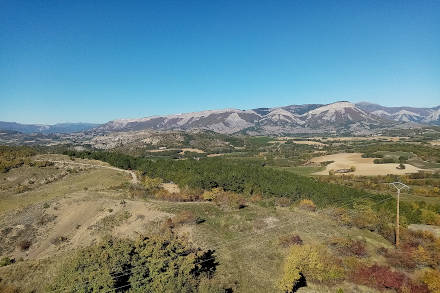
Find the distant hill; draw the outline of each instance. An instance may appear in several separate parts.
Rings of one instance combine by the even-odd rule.
[[[329,132],[346,132],[358,134],[370,133],[376,130],[401,125],[408,125],[408,121],[414,125],[422,124],[433,125],[440,125],[440,107],[430,108],[398,107],[386,107],[365,102],[356,104],[344,101],[327,104],[316,104],[294,105],[272,108],[259,108],[248,110],[229,109],[219,110],[212,110],[163,116],[154,116],[136,119],[121,119],[111,121],[95,129],[97,131],[124,131],[150,129],[155,130],[180,130],[203,129],[229,134],[233,133],[256,134],[322,133]]]
[[[52,125],[30,124],[22,124],[14,122],[8,122],[0,121],[0,131],[10,132],[33,133],[42,133],[46,134],[55,133],[69,133],[85,131],[89,130],[96,127],[100,126],[100,124],[86,123],[61,123]]]
[[[404,107],[387,107],[376,104],[365,102],[361,102],[356,104],[356,106],[363,110],[378,116],[392,120],[400,122],[415,122],[425,124],[440,125],[440,106],[429,108]]]

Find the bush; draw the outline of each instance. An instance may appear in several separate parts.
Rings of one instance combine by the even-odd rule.
[[[151,178],[145,175],[142,181],[143,186],[144,186],[147,193],[152,193],[157,192],[160,188],[161,190],[161,185],[163,182],[164,181],[160,178]]]
[[[0,267],[6,266],[11,264],[15,262],[16,261],[12,258],[6,257],[4,257],[0,259]]]
[[[217,192],[215,199],[215,203],[220,206],[225,206],[230,208],[239,209],[246,207],[246,201],[244,197],[243,196],[236,193],[223,191],[218,193]]]
[[[32,244],[33,243],[29,240],[22,240],[18,243],[18,247],[23,251],[25,251],[29,249]]]
[[[291,205],[292,203],[291,199],[290,199],[286,197],[281,197],[276,200],[276,204],[281,207],[287,207]]]
[[[306,245],[292,245],[283,266],[283,274],[281,279],[278,284],[278,287],[285,292],[291,292],[295,286],[299,283],[302,278],[304,278],[308,281],[325,282],[332,282],[343,278],[344,272],[340,266],[336,264],[336,260],[334,259],[321,248],[316,246]]]
[[[280,237],[279,240],[280,245],[284,247],[289,247],[293,245],[302,245],[303,243],[303,241],[299,235],[295,234],[290,234],[292,235],[285,235]]]
[[[380,222],[380,218],[379,218],[377,213],[369,206],[364,204],[355,204],[353,213],[352,218],[353,225],[361,229],[367,229],[371,231],[374,231],[378,229]]]
[[[349,256],[364,257],[368,256],[367,250],[366,249],[366,245],[365,241],[357,240],[350,239],[350,238],[335,237],[329,240],[330,244],[330,245],[335,248],[338,252],[340,254],[344,256]]]
[[[125,239],[107,239],[99,244],[80,250],[63,264],[54,281],[47,290],[50,291],[87,292],[112,292],[117,288],[123,287],[124,291],[143,292],[196,292],[202,279],[212,277],[215,272],[217,264],[212,251],[203,251],[190,247],[188,242],[180,239],[171,232],[149,237],[141,236],[135,241]]]
[[[299,208],[310,211],[316,211],[316,206],[312,200],[308,199],[303,199],[298,203]]]
[[[408,292],[415,293],[428,293],[429,291],[426,285],[414,282],[408,277],[404,274],[400,272],[393,271],[388,267],[375,264],[371,266],[358,266],[352,273],[351,278],[353,282],[359,284],[367,286],[381,290],[389,289],[393,289],[400,293]]]
[[[425,272],[422,277],[421,280],[428,288],[431,292],[436,293],[440,293],[440,271],[436,270],[429,270]]]
[[[426,224],[431,225],[440,225],[440,214],[436,213],[436,212],[425,209],[421,209],[421,221]]]
[[[195,215],[190,211],[182,211],[172,218],[172,220],[175,225],[182,224],[190,224],[195,223],[197,219]]]
[[[352,225],[352,219],[350,215],[348,210],[344,208],[337,207],[335,208],[330,208],[326,210],[327,214],[338,223],[342,225],[351,227]]]

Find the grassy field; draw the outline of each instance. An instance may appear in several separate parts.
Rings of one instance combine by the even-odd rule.
[[[70,174],[59,180],[50,184],[44,185],[35,189],[18,194],[11,194],[10,192],[0,193],[0,213],[10,210],[19,208],[23,208],[29,205],[40,202],[49,200],[56,197],[60,197],[87,189],[92,190],[90,191],[109,188],[120,184],[130,179],[129,175],[122,173],[100,168],[88,170]]]
[[[374,256],[377,247],[391,247],[391,243],[374,233],[354,228],[350,229],[342,227],[321,213],[310,212],[299,209],[261,207],[257,205],[251,205],[245,208],[237,210],[224,209],[212,203],[176,203],[155,201],[154,205],[159,209],[170,213],[177,214],[188,211],[205,220],[204,222],[183,230],[197,246],[211,249],[215,249],[219,264],[215,279],[221,284],[225,284],[236,292],[279,292],[276,286],[281,270],[282,261],[288,250],[280,245],[280,237],[291,234],[297,234],[303,239],[304,243],[315,244],[324,243],[334,237],[342,237],[349,235],[356,239],[364,239],[367,243],[368,249]],[[374,291],[347,283],[334,288],[330,288],[316,284],[309,288],[304,288],[297,292],[335,291],[340,287],[349,292],[374,292]],[[376,257],[379,261],[383,261],[377,254]]]

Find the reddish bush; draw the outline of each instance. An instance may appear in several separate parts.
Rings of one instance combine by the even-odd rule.
[[[172,219],[172,220],[175,225],[184,224],[188,224],[195,223],[196,219],[196,216],[190,211],[183,211],[179,213]]]
[[[255,203],[260,201],[264,199],[263,198],[261,194],[256,194],[252,195],[249,199],[252,203]]]
[[[288,247],[292,245],[302,245],[303,243],[303,241],[299,235],[294,234],[290,235],[287,235],[279,237],[280,245],[284,247]]]
[[[335,237],[330,240],[330,245],[334,247],[341,255],[348,256],[366,257],[368,254],[365,241],[349,239],[350,238]]]
[[[227,207],[236,209],[240,209],[246,207],[246,201],[244,197],[238,194],[230,192],[220,192],[218,193],[217,193],[214,202],[219,206]]]
[[[399,272],[393,271],[388,267],[375,264],[375,265],[364,267],[360,266],[352,273],[351,278],[353,282],[381,290],[389,289],[393,289],[400,293],[401,292],[424,293],[428,293],[429,291],[426,285],[412,281],[410,278],[403,273]]]
[[[292,203],[291,199],[290,199],[286,197],[282,197],[276,200],[276,204],[281,207],[287,207],[291,205]]]
[[[33,243],[29,240],[23,240],[19,242],[18,245],[21,250],[24,251],[28,250],[32,244]]]
[[[406,246],[401,246],[400,249],[394,250],[389,250],[383,255],[387,258],[387,263],[392,266],[409,270],[414,270],[417,266],[417,262],[415,258],[414,257],[414,248],[413,248]]]

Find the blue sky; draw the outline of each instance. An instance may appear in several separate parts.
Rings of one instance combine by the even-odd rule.
[[[440,1],[355,1],[284,1],[280,0],[272,1],[78,1],[0,1],[0,120],[28,123],[85,122],[104,122],[117,118],[139,117],[222,108],[237,108],[242,109],[311,103],[327,103],[339,100],[367,101],[390,105],[433,106],[440,104]]]

